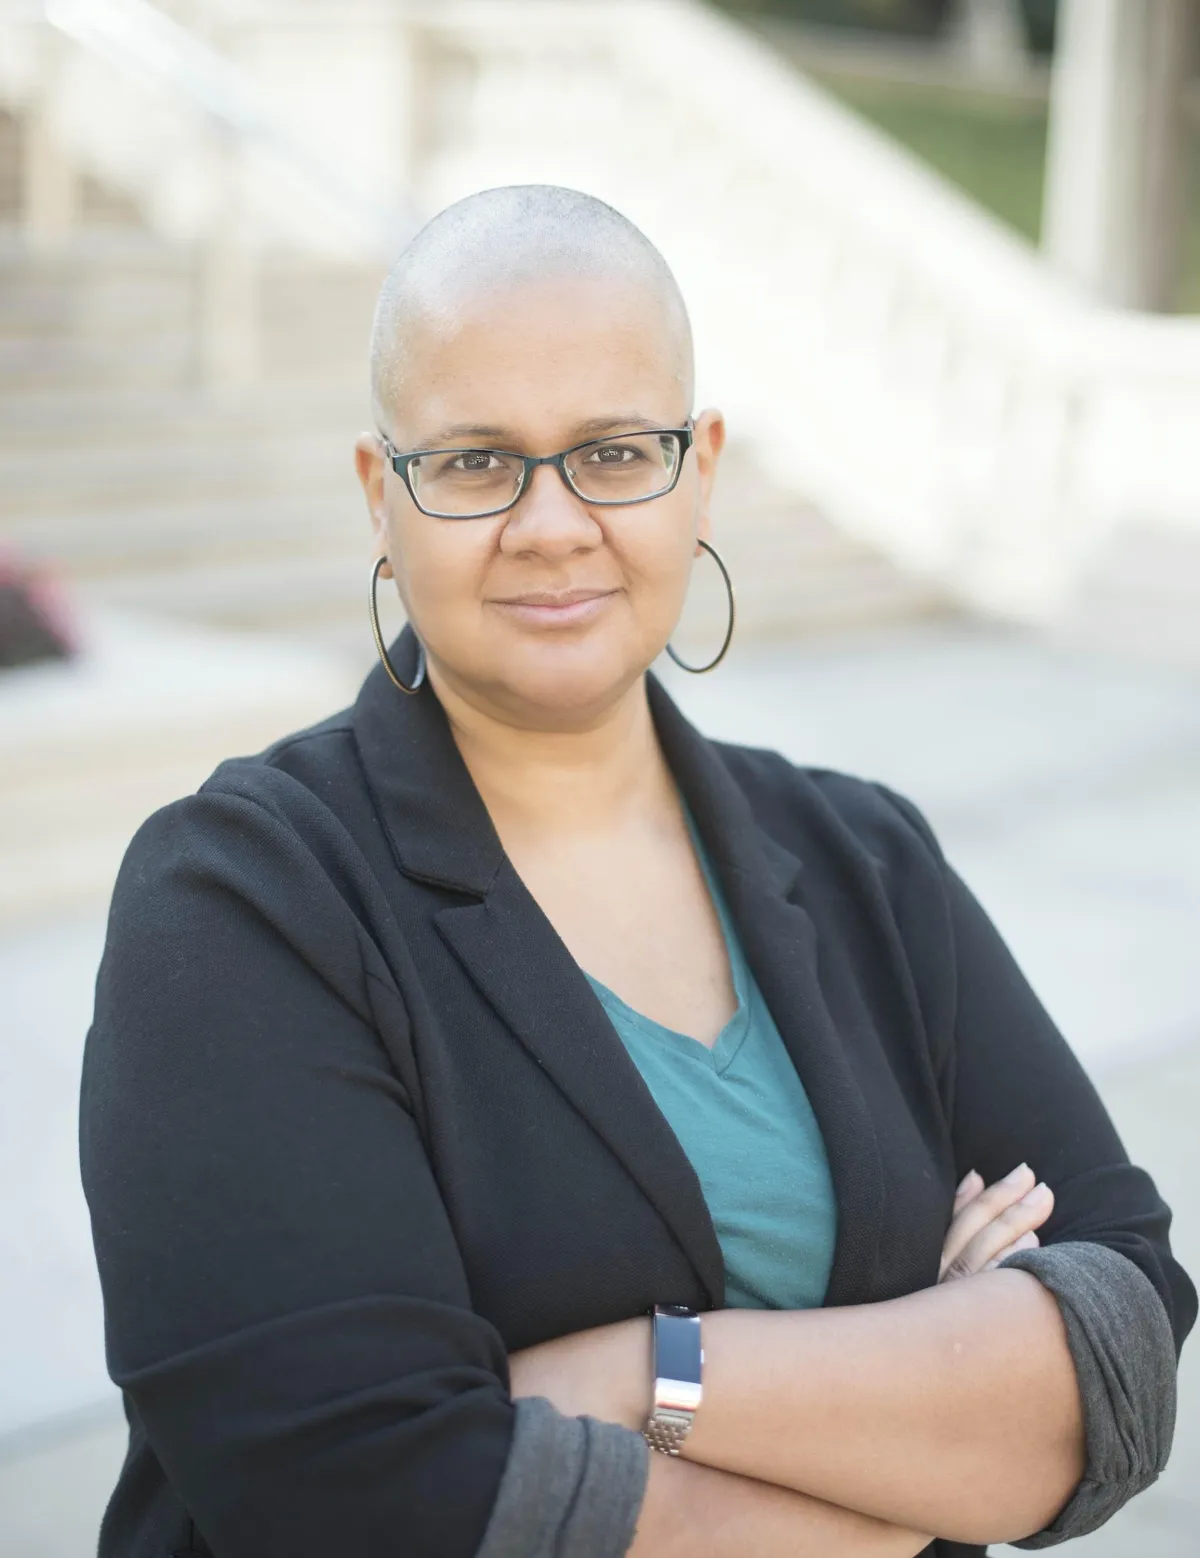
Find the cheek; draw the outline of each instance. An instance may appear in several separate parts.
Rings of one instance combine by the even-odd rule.
[[[636,605],[656,617],[676,619],[687,592],[695,547],[694,530],[689,513],[678,504],[673,512],[641,512],[633,507],[610,532],[611,545],[620,560]]]
[[[393,516],[389,523],[390,554],[395,562],[399,591],[410,616],[423,633],[436,633],[438,621],[447,615],[470,608],[480,598],[482,581],[495,548],[493,528],[485,521],[442,522],[415,512]]]

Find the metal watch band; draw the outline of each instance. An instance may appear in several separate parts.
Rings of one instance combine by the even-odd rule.
[[[699,1312],[679,1306],[655,1306],[653,1313],[654,1373],[653,1406],[642,1431],[650,1448],[661,1453],[677,1455],[691,1428],[702,1394],[701,1379],[703,1358]]]
[[[680,1411],[663,1408],[656,1408],[642,1430],[644,1437],[652,1450],[671,1455],[678,1455],[682,1444],[692,1426],[694,1412],[690,1410]]]

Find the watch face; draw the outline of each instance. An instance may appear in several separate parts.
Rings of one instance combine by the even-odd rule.
[[[659,1378],[698,1383],[701,1377],[700,1326],[698,1319],[691,1316],[687,1318],[672,1314],[664,1308],[655,1318],[655,1373]]]

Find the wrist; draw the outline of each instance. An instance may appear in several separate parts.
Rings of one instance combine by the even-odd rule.
[[[700,1313],[683,1305],[657,1305],[652,1316],[653,1361],[652,1365],[653,1395],[651,1409],[642,1431],[651,1449],[672,1456],[678,1456],[690,1433],[701,1402],[704,1353]]]
[[[621,1381],[620,1393],[619,1420],[623,1426],[641,1432],[652,1409],[654,1392],[652,1323],[649,1316],[638,1316],[613,1329],[621,1332],[620,1360],[615,1360],[617,1378]]]

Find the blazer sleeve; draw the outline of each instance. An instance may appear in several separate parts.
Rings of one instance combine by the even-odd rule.
[[[515,1435],[506,1353],[497,1331],[473,1311],[461,1257],[404,1089],[382,1043],[373,1003],[381,998],[365,931],[332,878],[277,809],[211,789],[167,808],[147,822],[129,849],[115,892],[81,1087],[81,1159],[103,1291],[110,1374],[133,1402],[167,1478],[218,1558],[257,1558],[266,1551],[302,1558],[371,1558],[400,1550],[417,1558],[470,1558],[485,1540]],[[567,1544],[579,1558],[602,1558],[625,1550],[645,1465],[624,1454],[628,1532]],[[586,1458],[576,1449],[571,1495],[588,1486]]]
[[[945,918],[936,939],[952,948],[952,966],[928,982],[932,1023],[946,1027],[943,1075],[958,1177],[974,1167],[990,1184],[1023,1160],[1055,1191],[1055,1211],[1039,1233],[1043,1247],[1008,1261],[1038,1277],[1058,1300],[1080,1386],[1087,1433],[1087,1466],[1081,1487],[1050,1528],[1018,1545],[1042,1547],[1092,1531],[1155,1479],[1167,1461],[1174,1418],[1174,1375],[1178,1353],[1196,1318],[1196,1291],[1169,1247],[1170,1212],[1147,1172],[1131,1164],[1108,1114],[1086,1073],[1027,982],[988,916],[944,858],[928,825],[910,803],[885,791],[935,857],[943,885]]]

